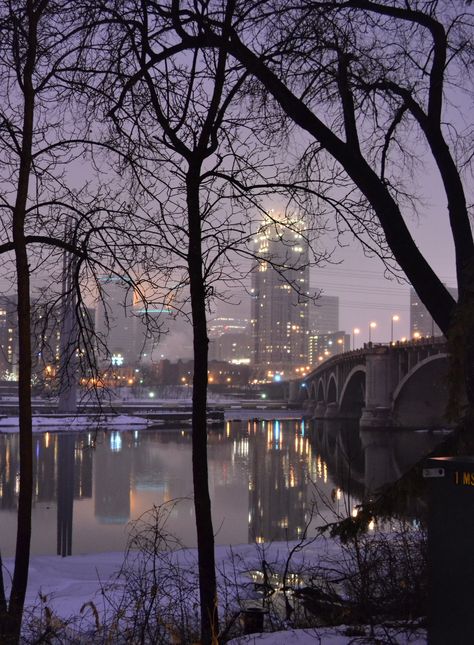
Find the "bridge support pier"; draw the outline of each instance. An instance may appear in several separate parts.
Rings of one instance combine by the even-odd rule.
[[[360,423],[360,427],[372,427],[370,428],[390,426],[392,422],[392,379],[391,358],[387,347],[376,347],[367,353],[366,358],[366,378],[365,407],[363,408]]]
[[[292,403],[298,402],[300,399],[300,390],[302,386],[299,381],[293,380],[289,382],[289,402]]]
[[[325,417],[326,411],[326,403],[323,401],[318,401],[315,406],[313,414],[313,417],[317,419],[322,419]]]
[[[326,409],[324,416],[325,419],[329,419],[336,418],[339,416],[339,407],[337,403],[338,402],[331,402],[327,404]]]
[[[384,430],[380,431],[367,429],[360,432],[360,437],[364,452],[365,470],[364,468],[366,493],[374,493],[388,483],[398,479],[400,474],[397,469],[393,454],[393,434]]]

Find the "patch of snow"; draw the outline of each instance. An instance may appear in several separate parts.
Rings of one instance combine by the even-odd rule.
[[[82,606],[92,602],[99,612],[104,605],[104,597],[100,591],[106,587],[109,598],[115,593],[121,595],[123,580],[117,575],[124,562],[124,555],[120,552],[70,556],[63,558],[56,556],[36,556],[31,559],[26,607],[39,607],[39,592],[45,598],[44,603],[57,617],[66,620],[79,616]],[[258,600],[254,597],[253,586],[248,574],[251,570],[261,568],[262,558],[272,565],[273,569],[283,568],[290,551],[296,542],[256,545],[244,545],[216,548],[216,566],[220,582],[231,580],[239,586],[239,593],[242,606],[249,606],[249,598],[252,605]],[[345,645],[368,642],[369,628],[361,628],[360,634],[352,627],[339,626],[299,629],[269,633],[256,634],[235,638],[228,645],[252,645],[256,644],[281,645],[304,645],[318,643],[325,645]],[[337,541],[322,537],[305,546],[304,551],[295,551],[292,557],[292,567],[297,568],[324,562],[326,558],[336,558],[340,549]],[[189,580],[197,580],[197,549],[179,549],[168,554],[174,572],[179,571]],[[401,629],[376,627],[374,636],[384,642],[388,637],[393,644],[426,645],[426,633],[422,630],[414,635]],[[4,561],[7,587],[13,567],[13,558]],[[136,556],[132,551],[130,566]],[[85,616],[86,621],[92,620],[92,616]]]
[[[33,432],[43,432],[47,430],[60,431],[70,430],[75,431],[81,428],[94,426],[119,427],[138,426],[145,428],[149,425],[149,421],[141,417],[126,415],[116,415],[111,414],[97,416],[91,415],[71,416],[67,417],[63,416],[36,416],[32,418],[33,426]],[[14,433],[19,431],[19,421],[18,417],[5,417],[0,419],[0,432]]]
[[[369,628],[366,628],[366,633],[358,635],[349,626],[339,626],[337,627],[325,627],[310,629],[287,630],[276,632],[250,635],[236,638],[229,641],[227,645],[259,645],[263,644],[274,645],[353,645],[372,642],[388,642],[401,645],[426,645],[427,641],[424,634],[412,636],[405,633],[397,634],[396,630],[383,630],[375,627],[373,638],[368,641]]]

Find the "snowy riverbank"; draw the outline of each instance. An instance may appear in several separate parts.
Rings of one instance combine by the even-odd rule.
[[[119,429],[133,427],[134,429],[141,428],[146,428],[149,424],[148,420],[137,416],[108,414],[110,415],[45,416],[34,416],[32,420],[33,432],[58,431],[76,431],[90,427],[110,427]],[[0,417],[0,432],[13,433],[19,431],[19,417]]]
[[[101,553],[63,558],[53,556],[32,557],[26,606],[34,607],[37,615],[46,610],[62,624],[80,623],[81,630],[110,618],[111,612],[122,604],[126,575],[118,575],[124,562],[123,553]],[[230,548],[219,547],[215,550],[221,602],[239,607],[259,606],[262,596],[256,592],[262,571],[262,562],[267,569],[273,589],[272,603],[278,602],[277,595],[283,595],[278,580],[284,570],[289,554],[297,543],[276,543],[268,545],[242,545]],[[309,643],[322,643],[326,645],[346,645],[359,642],[368,643],[369,628],[338,626],[291,630],[234,638],[233,645],[249,645],[256,643],[305,645]],[[332,567],[341,561],[341,547],[334,541],[321,537],[292,554],[288,574],[300,579],[300,584],[305,584],[305,572],[314,571],[320,567]],[[165,585],[159,587],[161,591],[169,584],[171,570],[174,584],[176,576],[186,585],[186,602],[191,613],[196,611],[197,593],[197,558],[195,549],[180,549],[159,555],[161,569],[169,567]],[[426,636],[423,630],[414,633],[392,627],[377,628],[374,636],[390,638],[392,643],[419,645],[426,643]],[[127,568],[139,566],[133,554]],[[12,562],[10,558],[4,563],[11,572]],[[266,633],[272,627],[267,620]],[[273,622],[273,629],[279,626]],[[377,642],[389,642],[382,639]]]

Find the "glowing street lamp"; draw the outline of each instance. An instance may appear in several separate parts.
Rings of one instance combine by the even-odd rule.
[[[353,329],[352,342],[352,348],[354,351],[355,347],[355,337],[360,333],[360,329],[359,328],[355,328]]]
[[[393,344],[394,332],[394,322],[398,322],[400,319],[399,315],[396,314],[392,316],[391,321],[391,344]]]
[[[369,323],[369,343],[371,342],[372,336],[372,330],[376,328],[377,327],[377,323],[372,321],[372,322]]]

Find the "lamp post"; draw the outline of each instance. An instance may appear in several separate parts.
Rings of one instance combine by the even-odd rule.
[[[352,348],[354,351],[355,347],[355,336],[359,334],[360,333],[360,329],[359,328],[355,328],[353,329],[352,340]]]
[[[377,323],[372,321],[372,322],[369,323],[369,343],[371,342],[372,336],[372,330],[376,328],[377,327]]]
[[[391,344],[393,344],[394,332],[394,322],[398,322],[400,319],[399,315],[396,314],[392,316],[391,321]]]

